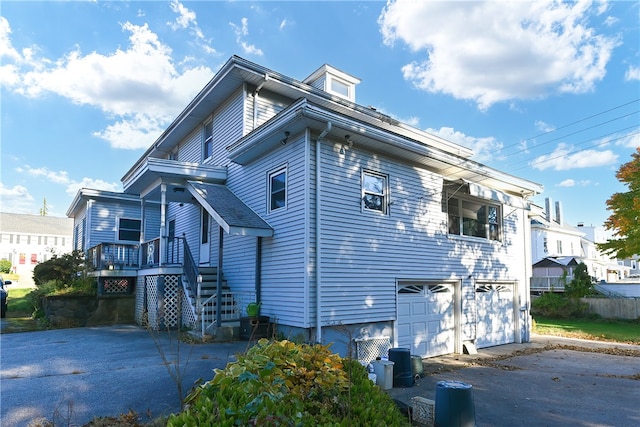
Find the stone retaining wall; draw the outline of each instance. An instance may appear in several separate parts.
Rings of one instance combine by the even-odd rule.
[[[52,327],[78,327],[130,323],[134,323],[135,301],[135,295],[105,297],[89,296],[49,296],[43,298],[43,306],[45,315]]]

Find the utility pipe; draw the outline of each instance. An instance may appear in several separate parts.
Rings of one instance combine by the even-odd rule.
[[[316,140],[315,166],[316,170],[316,202],[315,206],[316,210],[316,271],[316,342],[322,343],[322,328],[321,324],[322,312],[322,292],[321,285],[322,279],[321,270],[321,237],[322,233],[321,220],[321,166],[320,168],[321,161],[320,157],[321,151],[321,141],[331,130],[332,126],[332,122],[327,122],[326,128],[324,129]]]

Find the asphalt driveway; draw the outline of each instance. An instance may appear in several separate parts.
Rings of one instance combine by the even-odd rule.
[[[393,397],[410,405],[412,396],[421,396],[435,401],[437,382],[447,380],[464,382],[471,385],[475,411],[475,419],[478,426],[594,426],[629,427],[640,426],[640,346],[636,346],[543,336],[534,336],[531,343],[506,345],[479,350],[479,355],[450,355],[425,360],[426,376],[418,380],[414,387],[394,388],[389,392]]]
[[[425,360],[426,374],[414,387],[393,389],[388,392],[393,398],[409,403],[413,395],[435,399],[435,385],[442,380],[461,381],[472,385],[477,426],[640,426],[640,346],[632,346],[534,336],[531,343],[507,345],[480,350],[478,355],[451,355]],[[24,426],[37,417],[55,418],[56,425],[82,425],[96,416],[113,416],[133,410],[144,417],[155,417],[180,410],[177,387],[169,375],[154,341],[146,330],[130,325],[121,326],[69,329],[0,335],[0,424],[4,427]],[[183,383],[187,390],[197,378],[211,379],[214,368],[221,368],[247,349],[247,342],[181,345],[180,354],[184,375]],[[163,333],[159,342],[170,361],[176,361],[176,342]]]
[[[83,425],[96,416],[115,416],[132,410],[149,420],[147,414],[154,418],[164,414],[179,412],[180,401],[176,383],[170,376],[156,341],[160,346],[167,360],[174,363],[178,360],[187,392],[198,378],[211,379],[215,368],[224,368],[228,361],[234,360],[236,354],[246,351],[248,342],[216,343],[188,345],[182,342],[178,348],[175,334],[171,337],[165,332],[158,335],[155,341],[147,330],[131,325],[121,326],[66,329],[0,335],[0,424],[4,427],[25,426],[34,419],[42,417],[55,421],[55,425]]]

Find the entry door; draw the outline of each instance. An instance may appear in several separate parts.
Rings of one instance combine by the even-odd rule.
[[[203,208],[201,208],[200,246],[199,263],[208,265],[210,262],[210,221],[210,216],[207,211]]]

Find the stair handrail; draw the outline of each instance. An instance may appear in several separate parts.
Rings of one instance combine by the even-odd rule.
[[[217,294],[213,294],[201,303],[199,305],[199,309],[201,321],[201,330],[202,338],[205,338],[205,330],[216,324],[215,317],[212,317],[212,321],[210,325],[205,327],[205,307],[211,302],[217,299]],[[217,306],[216,309],[220,309]]]
[[[199,272],[198,267],[194,260],[192,253],[188,245],[187,240],[184,234],[182,238],[184,247],[184,261],[183,270],[192,293],[194,295],[198,298],[200,297],[200,285],[198,281]]]

